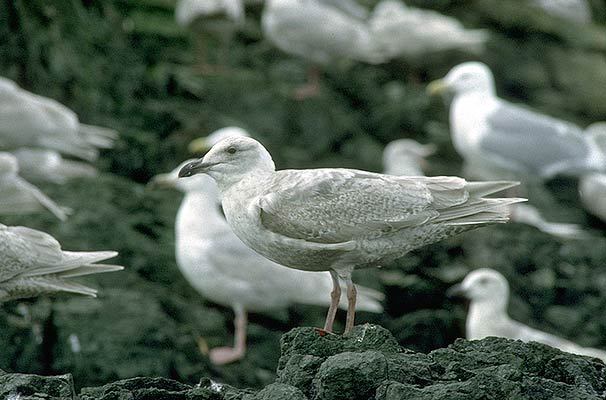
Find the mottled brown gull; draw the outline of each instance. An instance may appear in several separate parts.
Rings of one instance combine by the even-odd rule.
[[[214,181],[209,176],[199,175],[178,180],[178,172],[187,162],[170,173],[156,176],[152,182],[156,185],[178,188],[185,195],[179,209],[175,223],[175,248],[177,263],[181,272],[190,284],[204,297],[216,303],[233,308],[235,316],[234,347],[223,347],[211,349],[209,356],[214,364],[224,364],[244,358],[246,347],[247,311],[264,312],[280,310],[294,304],[328,305],[332,282],[329,272],[308,272],[283,267],[258,254],[247,246],[235,235],[222,214],[220,197]],[[380,301],[382,294],[366,288],[360,288],[359,309],[374,312],[382,312]],[[343,302],[342,307],[346,308],[347,304]]]
[[[348,309],[345,332],[353,329],[356,297],[356,290],[351,278],[354,268],[384,265],[419,247],[486,224],[508,221],[507,205],[521,200],[512,198],[488,199],[484,196],[515,186],[515,182],[469,182],[457,177],[399,177],[349,169],[276,170],[271,156],[260,143],[251,138],[230,137],[217,144],[201,159],[186,165],[179,173],[181,178],[204,172],[215,179],[222,196],[222,204],[228,222],[240,239],[259,253],[280,264],[293,268],[312,271],[330,271],[334,284],[325,329],[331,331],[341,293],[338,279],[344,279],[347,287]]]
[[[118,271],[124,268],[120,266],[95,263],[114,257],[119,253],[112,251],[78,252],[64,251],[53,237],[41,231],[19,226],[11,227],[0,224],[0,303],[14,299],[31,297],[58,292],[68,292],[96,297],[97,290],[70,280],[76,277],[105,272]]]
[[[563,338],[530,327],[510,318],[507,312],[510,291],[508,282],[503,275],[496,271],[488,268],[482,268],[470,272],[461,283],[450,288],[448,292],[449,295],[462,295],[470,300],[470,304],[466,322],[466,338],[470,340],[478,340],[490,336],[503,337],[527,342],[533,341],[549,345],[567,352],[599,358],[606,362],[606,351],[598,349],[583,347]]]

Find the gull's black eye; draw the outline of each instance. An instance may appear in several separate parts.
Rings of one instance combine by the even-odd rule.
[[[235,147],[228,147],[226,151],[227,151],[227,153],[231,154],[235,154],[237,150]]]
[[[485,286],[483,285],[487,285],[489,283],[489,279],[487,278],[482,278],[479,280],[479,284]]]

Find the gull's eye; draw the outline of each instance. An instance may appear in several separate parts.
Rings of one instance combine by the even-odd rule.
[[[231,146],[226,149],[226,152],[230,154],[234,154],[238,151],[237,150],[235,147]]]
[[[489,279],[485,278],[483,278],[479,280],[479,284],[483,286],[487,285],[489,283]]]

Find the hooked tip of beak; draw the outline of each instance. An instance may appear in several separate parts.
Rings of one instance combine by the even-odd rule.
[[[189,163],[182,167],[178,174],[178,178],[189,177],[197,174],[206,172],[211,166],[216,165],[213,163],[207,163],[203,162],[203,158]]]
[[[426,88],[426,92],[431,96],[433,96],[446,92],[448,88],[448,86],[444,80],[443,79],[439,79],[433,81],[428,84]]]
[[[462,285],[463,284],[458,284],[451,286],[446,292],[446,296],[449,298],[466,298],[466,292]]]
[[[209,151],[211,147],[208,141],[207,137],[202,137],[195,139],[188,144],[188,151],[192,154],[203,154]]]

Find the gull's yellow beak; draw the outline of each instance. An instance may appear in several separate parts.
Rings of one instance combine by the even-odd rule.
[[[155,176],[147,183],[146,188],[151,189],[170,188],[174,188],[176,183],[175,178],[168,174],[160,174]]]
[[[448,87],[444,80],[440,79],[433,81],[429,83],[426,89],[426,92],[431,96],[441,94],[447,91]]]
[[[188,147],[188,151],[192,154],[203,154],[209,151],[212,146],[209,143],[207,137],[203,137],[195,139],[189,143]]]

